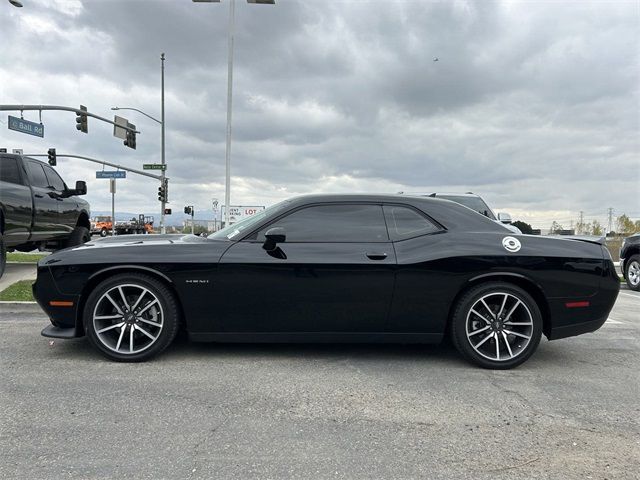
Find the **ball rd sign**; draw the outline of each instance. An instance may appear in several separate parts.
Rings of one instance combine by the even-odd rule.
[[[231,206],[229,209],[229,225],[233,224],[245,218],[253,215],[265,209],[265,206]],[[223,205],[222,210],[222,217],[224,218],[225,207]]]

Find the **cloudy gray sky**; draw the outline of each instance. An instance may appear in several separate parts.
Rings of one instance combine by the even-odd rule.
[[[234,137],[232,151],[232,205],[267,205],[291,195],[314,192],[391,192],[472,191],[482,194],[494,208],[546,229],[555,218],[566,226],[583,211],[586,219],[605,220],[607,207],[640,219],[640,15],[638,2],[482,1],[310,1],[278,0],[275,6],[251,5],[239,0],[236,9],[236,47],[234,78]],[[171,177],[170,198],[176,220],[185,204],[195,204],[197,212],[211,209],[211,197],[224,198],[224,172],[228,3],[195,4],[188,0],[24,0],[21,10],[0,0],[0,104],[87,105],[92,113],[111,116],[110,106],[132,106],[158,116],[160,108],[160,52],[166,52],[167,175]],[[131,111],[126,115],[142,132],[135,152],[113,137],[111,127],[90,119],[88,136],[76,131],[73,113],[44,112],[45,139],[39,139],[8,130],[6,114],[0,115],[0,146],[44,153],[52,146],[62,153],[85,155],[136,167],[159,160],[160,129],[153,122]],[[132,175],[118,185],[118,209],[151,212],[160,208],[156,198],[157,182]],[[88,179],[92,209],[109,209],[108,181],[95,179],[95,167],[77,160],[60,160],[58,169],[67,180]],[[37,112],[25,112],[25,119],[37,120]]]

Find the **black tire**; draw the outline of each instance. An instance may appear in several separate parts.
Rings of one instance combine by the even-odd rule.
[[[175,297],[168,287],[160,281],[147,275],[134,273],[123,273],[115,276],[104,281],[95,287],[88,298],[83,311],[83,318],[85,331],[90,341],[103,355],[112,360],[123,362],[140,362],[148,360],[165,350],[174,340],[178,331],[179,323],[179,308]],[[156,309],[161,313],[161,327],[154,341],[149,341],[146,336],[136,330],[139,326],[143,326],[151,331],[155,327],[150,327],[148,322],[132,320],[129,326],[113,328],[113,332],[109,338],[105,335],[99,336],[98,331],[105,328],[105,324],[97,325],[98,320],[94,320],[94,313],[99,313],[99,302],[105,298],[105,294],[118,286],[129,285],[123,289],[143,288],[151,292],[143,302],[149,302],[154,296],[160,307]],[[136,338],[150,343],[143,351],[130,353],[125,351],[127,347],[119,342],[114,345],[116,337],[120,338],[124,335],[128,338]],[[123,322],[124,318],[111,320],[114,325]],[[121,297],[117,300],[122,308],[123,303]],[[133,329],[132,337],[127,337]],[[111,341],[111,348],[107,345]]]
[[[6,259],[7,255],[6,248],[3,235],[0,235],[0,279],[3,275],[5,270],[6,264]]]
[[[640,255],[635,254],[631,256],[625,263],[625,277],[627,285],[630,289],[636,291],[640,291]]]
[[[100,232],[100,236],[102,237],[106,237],[108,234],[108,230],[104,227],[103,227]]]
[[[538,306],[535,301],[528,293],[518,286],[504,282],[488,282],[474,287],[464,293],[455,306],[451,320],[451,338],[456,348],[465,359],[483,368],[492,369],[508,369],[516,367],[526,361],[536,350],[540,341],[542,330],[542,317]],[[482,299],[492,309],[492,315],[488,313],[484,306],[475,310],[476,304],[482,305]],[[507,323],[502,323],[513,306],[511,317],[506,318]],[[500,305],[506,297],[504,306]],[[495,354],[496,340],[498,344]],[[477,343],[472,344],[477,337]],[[513,325],[514,321],[518,326]]]
[[[71,247],[83,244],[91,240],[90,230],[85,227],[80,226],[76,226],[70,235],[66,242],[66,247]]]

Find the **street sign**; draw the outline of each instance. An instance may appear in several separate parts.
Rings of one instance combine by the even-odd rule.
[[[96,179],[117,178],[126,178],[126,171],[96,171]]]
[[[265,209],[265,206],[231,206],[229,209],[229,226],[245,218],[255,214]],[[222,206],[222,218],[224,218],[225,206]]]
[[[114,128],[113,135],[117,138],[124,140],[128,137],[126,136],[127,130],[121,127],[127,127],[129,124],[128,119],[115,115],[114,118]]]
[[[44,125],[40,123],[37,123],[29,121],[9,115],[8,118],[8,129],[31,135],[43,138],[44,136]]]
[[[143,164],[143,170],[160,170],[165,171],[166,169],[166,164]]]

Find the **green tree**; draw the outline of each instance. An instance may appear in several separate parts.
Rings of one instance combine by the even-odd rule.
[[[603,228],[599,222],[598,220],[593,220],[592,224],[591,225],[591,234],[600,236],[604,234],[603,232]]]
[[[531,234],[533,233],[533,229],[531,225],[522,221],[517,221],[512,222],[512,224],[521,230],[523,234]]]
[[[636,224],[625,214],[621,214],[617,219],[616,226],[617,224],[617,233],[624,235],[630,235],[636,232]]]

